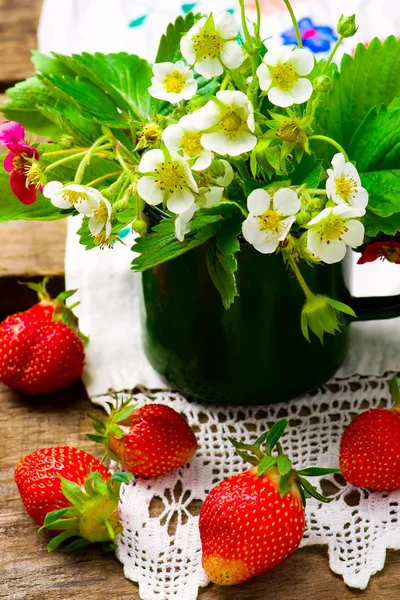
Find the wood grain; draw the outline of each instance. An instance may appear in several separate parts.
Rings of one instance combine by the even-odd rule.
[[[0,460],[0,495],[2,502],[0,521],[1,540],[0,551],[1,572],[0,597],[9,600],[139,600],[137,585],[125,579],[121,565],[112,554],[106,554],[94,546],[83,553],[72,555],[46,552],[46,544],[49,538],[47,533],[36,533],[37,528],[25,513],[13,480],[13,470],[20,457],[40,447],[68,444],[79,447],[99,457],[102,452],[84,436],[90,425],[85,415],[90,411],[101,414],[101,410],[93,408],[86,396],[83,386],[79,383],[60,393],[48,397],[29,398],[11,392],[0,384],[0,430],[2,434],[2,450]],[[298,551],[277,570],[236,587],[223,588],[212,585],[200,592],[199,600],[286,600],[292,597],[298,600],[353,600],[357,596],[367,600],[399,599],[400,595],[400,553],[389,552],[384,571],[373,578],[368,589],[364,592],[351,590],[344,585],[342,579],[329,571],[326,547],[313,547]]]
[[[0,73],[0,92],[17,81],[19,81],[33,74],[34,71],[30,59],[32,49],[37,47],[37,38],[36,34],[40,11],[42,4],[42,0],[0,0],[0,54],[1,58]]]

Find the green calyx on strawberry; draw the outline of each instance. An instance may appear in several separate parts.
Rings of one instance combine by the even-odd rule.
[[[208,494],[201,508],[199,519],[199,528],[202,547],[202,565],[209,579],[219,585],[239,584],[253,577],[277,567],[297,549],[303,536],[305,527],[305,500],[312,496],[323,502],[329,502],[304,477],[337,472],[339,469],[322,469],[312,468],[295,471],[288,456],[283,453],[279,440],[288,422],[284,418],[256,440],[254,444],[247,444],[230,439],[238,454],[253,465],[250,469],[221,481]]]
[[[67,552],[79,550],[92,543],[100,542],[105,550],[113,550],[115,537],[123,530],[119,520],[118,505],[122,483],[129,483],[131,475],[120,472],[115,472],[108,481],[104,481],[100,472],[92,472],[84,482],[84,492],[79,485],[60,476],[62,493],[72,506],[64,508],[47,513],[42,528],[61,532],[48,543],[48,550],[53,551],[66,541],[70,542],[61,548],[62,552]]]
[[[132,397],[118,405],[112,412],[107,422],[92,415],[93,425],[98,434],[88,434],[89,439],[104,445],[106,449],[106,455],[124,466],[129,472],[142,477],[153,477],[173,471],[188,462],[193,456],[197,449],[197,440],[189,425],[182,415],[169,406],[157,403],[150,403],[140,407],[131,404]]]
[[[60,322],[67,326],[78,334],[83,343],[87,344],[89,340],[79,329],[79,322],[72,310],[80,303],[77,302],[67,307],[66,300],[75,294],[78,290],[71,290],[60,293],[54,300],[47,291],[47,285],[50,279],[49,277],[45,277],[41,283],[25,282],[20,282],[20,284],[25,286],[34,291],[38,294],[39,302],[28,310],[29,313],[37,317],[49,318],[55,322]]]
[[[251,464],[257,467],[257,476],[260,477],[267,473],[275,475],[279,484],[279,492],[282,498],[291,490],[293,485],[298,487],[304,506],[306,503],[306,499],[313,497],[322,502],[328,503],[332,501],[332,498],[327,498],[320,494],[317,490],[305,477],[320,476],[335,473],[340,473],[340,469],[312,467],[300,470],[293,469],[291,459],[283,452],[282,447],[279,441],[285,430],[288,423],[288,419],[283,419],[275,423],[270,430],[265,432],[252,444],[247,444],[229,437],[229,440],[235,448],[238,455]],[[271,453],[276,448],[276,454]],[[261,448],[264,443],[264,452]]]

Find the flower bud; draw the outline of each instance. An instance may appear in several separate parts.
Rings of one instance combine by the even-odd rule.
[[[332,81],[330,77],[325,75],[322,75],[316,78],[315,78],[313,82],[313,86],[314,90],[320,93],[325,93],[329,92],[332,88]]]
[[[349,38],[355,35],[358,29],[356,25],[355,18],[355,14],[345,18],[343,14],[342,14],[338,21],[337,31],[339,35],[345,38]]]
[[[147,224],[143,219],[139,218],[137,218],[132,224],[132,230],[140,234],[141,236],[146,234],[147,232]]]

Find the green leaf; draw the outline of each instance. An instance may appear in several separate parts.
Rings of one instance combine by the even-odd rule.
[[[371,210],[367,208],[366,215],[362,219],[365,229],[366,235],[372,238],[377,236],[381,233],[388,235],[395,235],[400,229],[400,213],[394,214],[392,216],[384,218],[378,215]]]
[[[260,462],[258,466],[257,473],[258,476],[262,476],[269,468],[277,463],[277,457],[271,456],[265,456]]]
[[[58,101],[54,106],[39,106],[38,109],[48,120],[52,122],[65,134],[71,136],[76,146],[89,146],[102,135],[101,126],[95,122],[87,120],[79,109],[74,105],[67,106]]]
[[[328,474],[336,473],[340,473],[341,471],[340,469],[328,468],[311,467],[304,469],[303,469],[296,472],[302,476],[308,477],[311,476],[322,476]]]
[[[47,548],[49,552],[56,550],[59,545],[66,540],[72,537],[76,537],[77,533],[72,531],[63,531],[65,532],[61,533],[51,540],[48,545]]]
[[[137,405],[135,404],[129,404],[121,408],[118,412],[117,411],[113,417],[113,422],[118,423],[128,418],[136,409]]]
[[[87,499],[87,495],[83,492],[78,484],[72,481],[66,479],[59,475],[61,482],[61,489],[63,494],[71,503],[74,506],[78,509],[84,505]]]
[[[359,126],[371,108],[383,104],[389,105],[396,98],[400,95],[400,43],[394,36],[390,36],[382,43],[377,37],[371,41],[367,48],[362,44],[358,45],[353,57],[345,54],[341,62],[340,73],[333,73],[333,89],[323,96],[316,112],[316,133],[322,133],[334,139],[347,150],[354,132]]]
[[[237,288],[235,274],[237,267],[237,262],[234,254],[240,250],[240,245],[237,237],[241,231],[242,221],[242,217],[240,213],[233,218],[224,222],[219,229],[215,240],[210,246],[207,252],[207,267],[212,280],[221,295],[224,307],[228,309],[239,294]]]
[[[66,553],[78,551],[82,550],[90,544],[90,541],[87,540],[83,538],[78,538],[80,539],[75,540],[61,548],[60,551]]]
[[[155,63],[170,61],[171,62],[175,62],[182,57],[180,50],[180,41],[183,35],[191,29],[197,19],[195,15],[190,11],[185,17],[179,15],[174,23],[170,23],[167,28],[166,33],[161,38],[157,53],[155,60]]]
[[[74,76],[74,71],[70,69],[59,60],[55,55],[51,56],[45,55],[41,53],[37,50],[33,50],[31,60],[36,70],[39,74],[48,75],[52,74]]]
[[[328,304],[338,311],[349,315],[353,317],[357,316],[353,309],[349,306],[344,303],[341,302],[326,296],[325,298],[327,303]]]
[[[273,449],[278,442],[285,430],[288,423],[288,419],[281,419],[280,421],[276,422],[270,430],[266,439],[266,451],[269,455]]]
[[[119,53],[103,54],[98,52],[94,54],[84,53],[70,57],[54,54],[56,58],[69,68],[74,70],[76,74],[87,79],[113,99],[115,103],[121,110],[126,111],[139,118],[143,116],[151,117],[153,102],[151,97],[148,93],[148,89],[151,85],[152,71],[150,64],[140,57],[123,52]]]
[[[54,141],[62,135],[62,130],[42,114],[37,106],[54,106],[56,100],[48,89],[41,83],[37,77],[31,77],[24,81],[16,84],[14,87],[7,90],[8,97],[1,106],[1,110],[7,119],[21,123],[29,132],[48,137]]]
[[[291,471],[292,467],[292,463],[289,457],[284,454],[280,454],[278,457],[277,462],[277,467],[280,474],[280,475],[284,476],[288,474]]]
[[[211,209],[205,209],[205,211],[199,211],[198,216],[192,219],[189,225],[190,229],[183,242],[179,242],[174,234],[175,228],[173,219],[169,218],[164,219],[154,227],[149,235],[137,238],[132,249],[134,252],[139,254],[132,262],[132,266],[135,271],[143,271],[181,255],[202,244],[216,234],[224,218],[222,214],[216,213]]]
[[[127,122],[120,113],[115,102],[105,92],[90,81],[81,77],[77,77],[73,78],[68,76],[52,75],[42,75],[38,78],[63,102],[67,102],[71,100],[85,115],[92,118],[102,125],[117,128],[123,128],[128,126]]]
[[[86,434],[87,438],[97,443],[104,444],[108,441],[108,438],[104,436],[93,434]]]
[[[46,514],[43,526],[45,527],[49,527],[50,526],[55,522],[62,518],[67,513],[68,509],[68,507],[62,509],[56,510],[49,512]]]
[[[283,475],[285,476],[281,476],[279,484],[279,490],[281,498],[282,498],[290,491],[292,487],[291,483],[290,483],[287,475]]]
[[[290,173],[290,177],[292,185],[298,185],[307,184],[308,188],[318,188],[321,178],[323,172],[321,159],[317,159],[316,155],[314,153],[310,154],[305,154],[302,160],[299,164],[294,163],[294,171]]]
[[[311,497],[313,497],[321,502],[328,503],[329,503],[334,499],[332,498],[327,498],[319,493],[316,488],[316,487],[312,485],[312,484],[302,477],[298,475],[298,479],[300,484],[309,495]]]

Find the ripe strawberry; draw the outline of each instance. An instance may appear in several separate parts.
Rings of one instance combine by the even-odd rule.
[[[65,307],[65,300],[75,292],[63,292],[54,301],[45,295],[45,285],[27,284],[38,291],[40,302],[26,311],[9,316],[0,325],[0,380],[13,390],[28,394],[42,394],[55,392],[68,386],[81,376],[85,358],[84,347],[79,333],[77,321],[70,308]]]
[[[106,467],[97,459],[84,451],[69,446],[40,449],[22,458],[17,465],[15,471],[15,479],[21,498],[28,513],[37,524],[62,533],[56,536],[49,544],[49,550],[54,550],[61,543],[70,538],[83,538],[75,541],[63,549],[79,549],[93,542],[111,542],[121,530],[119,523],[118,505],[121,482],[129,482],[129,475],[117,472],[112,476]]]
[[[394,403],[393,409],[371,409],[356,416],[343,432],[340,447],[340,464],[343,476],[351,484],[377,491],[387,491],[400,489],[400,392],[396,376],[390,381],[390,390]]]
[[[202,545],[202,563],[207,576],[215,583],[222,585],[238,584],[278,566],[298,548],[303,535],[305,524],[304,506],[306,497],[313,496],[321,501],[328,502],[304,477],[337,472],[337,469],[326,469],[310,468],[299,471],[293,470],[290,459],[284,454],[278,441],[284,430],[288,421],[284,419],[275,424],[270,431],[264,434],[252,445],[230,440],[236,448],[239,455],[255,465],[247,471],[229,478],[216,485],[209,493],[201,508],[199,526]],[[278,456],[271,455],[271,451],[276,445],[278,449]],[[261,449],[261,444],[266,441],[265,454]]]
[[[136,409],[129,400],[111,412],[110,419],[106,422],[92,416],[94,428],[100,435],[87,434],[91,440],[104,444],[108,455],[126,468],[130,472],[143,477],[154,477],[174,470],[191,460],[197,449],[196,437],[184,418],[170,407],[159,404],[149,404]]]

